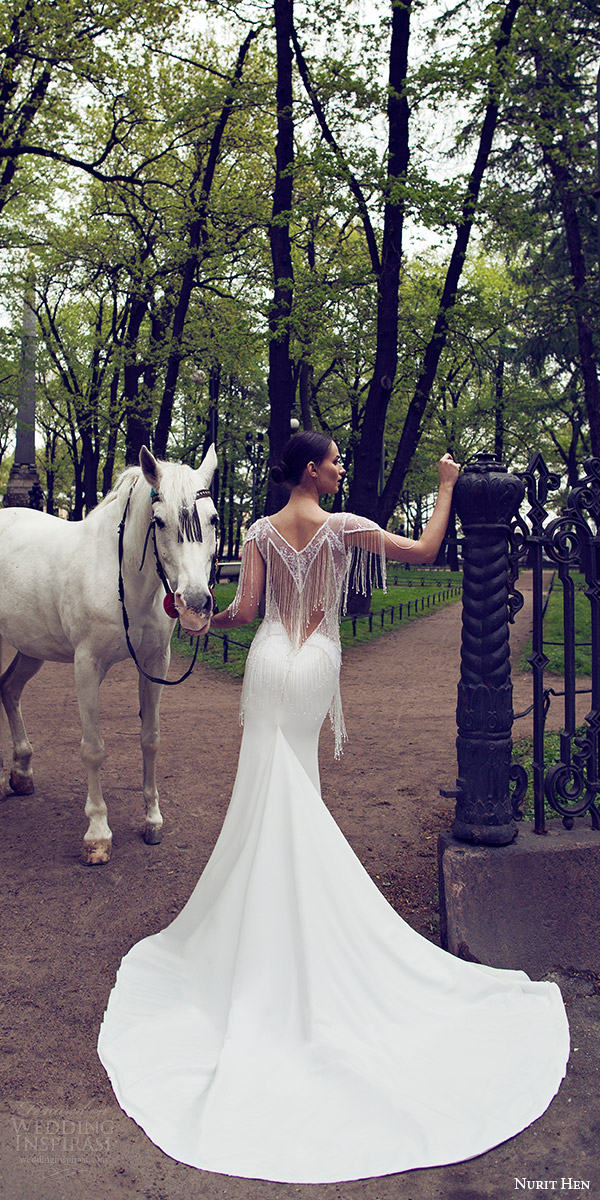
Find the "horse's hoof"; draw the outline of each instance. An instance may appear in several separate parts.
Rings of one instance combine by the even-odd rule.
[[[156,845],[161,843],[162,839],[162,826],[146,825],[143,836],[145,843],[149,845]]]
[[[26,774],[13,769],[10,775],[10,786],[13,792],[18,795],[31,795],[34,791],[34,782],[32,774]]]
[[[111,856],[112,844],[112,840],[107,838],[106,839],[84,840],[81,852],[81,861],[86,865],[101,865],[109,862]]]

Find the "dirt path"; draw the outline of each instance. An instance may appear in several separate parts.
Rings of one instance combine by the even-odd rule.
[[[103,781],[114,835],[113,859],[106,867],[84,868],[77,859],[83,830],[84,772],[78,755],[79,723],[71,668],[47,664],[28,688],[23,709],[35,749],[36,795],[2,803],[2,942],[4,1062],[0,1076],[6,1116],[2,1128],[4,1174],[0,1174],[0,1195],[7,1200],[66,1200],[139,1196],[152,1200],[229,1197],[247,1200],[313,1193],[315,1189],[243,1182],[198,1173],[165,1159],[119,1111],[94,1050],[97,1030],[120,958],[134,941],[163,927],[185,902],[209,855],[221,825],[233,783],[240,732],[237,719],[240,685],[199,666],[182,688],[166,689],[162,709],[163,738],[159,775],[166,834],[160,847],[146,847],[139,835],[142,819],[136,683],[133,665],[125,662],[112,671],[102,688],[102,725],[108,752]],[[417,930],[437,941],[436,838],[452,818],[452,803],[439,797],[439,789],[455,786],[456,686],[459,673],[460,603],[345,653],[342,684],[349,741],[341,762],[333,762],[331,732],[326,728],[322,741],[323,796],[351,844],[388,899]],[[362,1200],[438,1196],[438,1190],[405,1189],[407,1175],[394,1191],[391,1180],[325,1187],[329,1200],[354,1196]],[[106,1144],[65,1149],[64,1124],[85,1121]],[[62,1126],[56,1160],[42,1142],[51,1122]],[[516,641],[527,636],[527,612],[520,617]],[[38,1121],[38,1130],[27,1137],[22,1121]],[[519,679],[517,705],[529,703]]]

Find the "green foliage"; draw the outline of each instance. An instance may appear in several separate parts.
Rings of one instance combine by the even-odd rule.
[[[9,0],[0,7],[5,49],[0,67],[0,193],[4,340],[0,346],[0,456],[8,451],[18,377],[20,314],[26,277],[33,262],[37,281],[40,455],[49,500],[79,516],[107,490],[141,429],[149,440],[161,420],[169,430],[168,453],[191,463],[199,461],[208,433],[215,434],[221,467],[220,524],[234,551],[252,508],[252,476],[244,439],[267,431],[268,310],[273,283],[269,236],[276,128],[274,43],[270,7],[175,0],[109,0],[99,8],[58,0],[23,8]],[[594,183],[593,85],[600,35],[586,3],[521,4],[510,46],[499,64],[493,48],[504,6],[497,3],[416,9],[409,48],[410,158],[407,174],[388,178],[387,119],[391,9],[386,2],[367,10],[326,0],[296,12],[297,35],[331,138],[327,142],[296,71],[294,203],[290,215],[294,297],[289,329],[297,415],[302,425],[326,429],[336,438],[352,481],[376,353],[378,285],[369,235],[381,253],[385,204],[404,210],[405,229],[399,299],[398,361],[385,420],[383,482],[392,465],[432,333],[485,104],[497,92],[500,125],[477,213],[476,231],[449,318],[449,335],[424,411],[404,492],[412,520],[435,483],[435,460],[449,448],[463,462],[479,450],[497,448],[509,466],[521,467],[533,446],[572,477],[590,444],[578,324],[583,305],[595,332],[600,322],[594,286],[594,214],[588,198]],[[574,295],[557,166],[565,169],[580,224],[587,278]],[[225,105],[230,105],[209,188],[206,174]],[[186,271],[192,275],[190,300],[178,332],[176,318]],[[256,33],[239,79],[234,78],[237,54],[250,29]],[[172,409],[165,409],[166,378],[174,363],[178,370]],[[264,503],[265,460],[254,477],[255,508]],[[395,525],[409,518],[398,510]]]

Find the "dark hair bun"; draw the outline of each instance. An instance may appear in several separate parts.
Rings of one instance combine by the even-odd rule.
[[[289,476],[285,464],[281,463],[272,467],[270,472],[272,481],[277,485],[286,483]]]

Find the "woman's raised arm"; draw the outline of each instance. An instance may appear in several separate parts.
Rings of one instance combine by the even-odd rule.
[[[455,463],[451,455],[446,453],[439,461],[438,470],[440,483],[436,503],[432,514],[419,539],[415,540],[384,531],[386,557],[392,560],[413,563],[432,563],[436,559],[445,535],[450,515],[454,487],[460,471],[460,464]]]
[[[415,540],[383,531],[385,555],[392,560],[413,563],[430,563],[435,561],[446,531],[450,514],[453,490],[461,468],[449,453],[439,460],[438,469],[440,483],[434,511],[419,539]],[[265,564],[254,538],[250,537],[244,545],[239,584],[234,601],[222,612],[212,616],[211,627],[224,631],[249,623],[256,617],[265,582]],[[371,529],[353,531],[351,541],[360,546],[365,538],[364,548],[373,549],[373,531],[378,527],[371,525]]]

